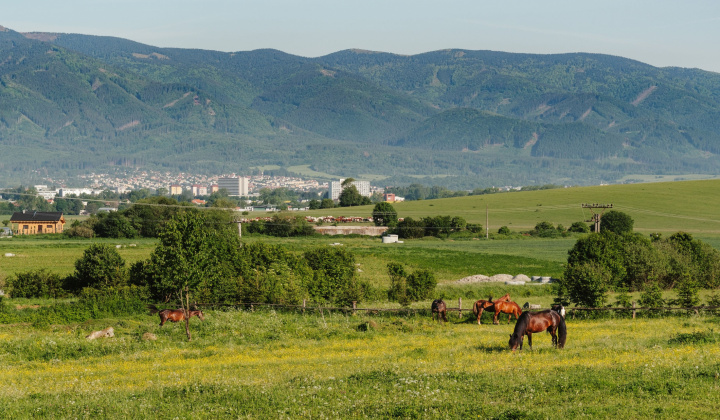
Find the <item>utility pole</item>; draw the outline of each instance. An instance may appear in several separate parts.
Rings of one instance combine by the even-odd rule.
[[[589,208],[593,214],[590,220],[587,220],[587,222],[594,222],[594,232],[599,234],[600,228],[602,215],[605,209],[611,208],[614,206],[611,204],[582,204],[582,208]],[[600,209],[600,212],[598,213],[595,212],[595,209]]]
[[[486,206],[486,240],[489,240],[489,211],[487,203]]]

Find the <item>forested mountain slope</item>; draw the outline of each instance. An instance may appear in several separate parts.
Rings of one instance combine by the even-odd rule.
[[[40,167],[47,171],[75,172],[112,165],[153,167],[204,172],[228,169],[238,173],[257,165],[310,165],[313,170],[345,176],[372,174],[388,183],[412,182],[423,176],[444,176],[442,181],[427,179],[423,182],[465,188],[502,184],[610,182],[626,174],[716,174],[720,166],[720,74],[691,69],[658,68],[625,58],[592,54],[531,55],[484,51],[444,50],[411,56],[348,50],[316,58],[299,57],[273,50],[227,53],[208,50],[159,48],[113,37],[41,33],[21,34],[2,28],[0,35],[0,144],[3,148],[0,170],[10,178]]]

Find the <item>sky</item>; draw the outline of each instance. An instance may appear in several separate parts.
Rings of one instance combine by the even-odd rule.
[[[720,0],[446,0],[440,1],[418,0],[254,0],[24,0],[4,3],[0,12],[0,25],[19,32],[56,32],[119,37],[159,47],[195,48],[231,52],[270,48],[305,57],[315,57],[352,48],[409,55],[450,48],[544,54],[580,52],[607,54],[629,58],[659,67],[674,66],[720,72]]]

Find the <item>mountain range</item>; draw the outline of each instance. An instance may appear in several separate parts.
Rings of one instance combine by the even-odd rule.
[[[387,185],[418,183],[468,189],[501,185],[562,184],[583,185],[670,174],[682,177],[691,174],[716,175],[720,166],[720,74],[697,69],[659,68],[619,56],[579,53],[544,55],[450,49],[409,56],[360,50],[347,50],[316,58],[301,57],[270,49],[231,53],[196,49],[160,48],[120,38],[58,33],[19,33],[0,26],[0,176],[10,184],[48,175],[70,177],[85,172],[129,168],[146,168],[205,173],[249,173],[257,168],[274,168],[277,173],[299,171],[319,177],[353,177]]]

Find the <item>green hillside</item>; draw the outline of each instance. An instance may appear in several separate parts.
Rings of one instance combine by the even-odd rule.
[[[409,56],[350,50],[315,58],[300,57],[269,49],[229,53],[204,50],[154,47],[119,38],[53,33],[20,34],[7,29],[0,32],[0,143],[0,175],[8,182],[32,182],[27,175],[40,167],[52,174],[66,176],[116,165],[212,173],[225,169],[240,173],[256,166],[307,167],[313,171],[356,177],[366,173],[390,186],[421,181],[457,189],[510,185],[556,184],[587,185],[649,175],[716,174],[720,165],[720,75],[698,70],[653,67],[630,59],[594,54],[531,55],[486,51],[444,50]]]
[[[589,220],[592,216],[592,210],[582,208],[582,204],[612,204],[614,209],[628,214],[634,219],[634,229],[640,233],[685,231],[695,234],[717,236],[720,232],[720,218],[717,210],[720,206],[720,179],[712,180],[647,183],[640,184],[563,188],[534,191],[521,191],[431,200],[410,201],[393,203],[399,217],[411,217],[417,219],[424,217],[442,215],[462,216],[470,223],[479,223],[486,227],[486,216],[489,221],[489,230],[496,233],[500,226],[507,226],[514,232],[531,230],[538,222],[547,221],[569,227],[573,222]],[[313,211],[318,214],[329,214],[351,216],[372,214],[372,205],[363,207]]]

